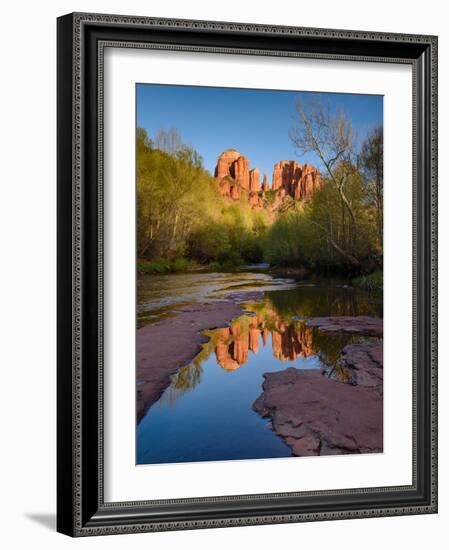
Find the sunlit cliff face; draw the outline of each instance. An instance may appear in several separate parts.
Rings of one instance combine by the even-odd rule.
[[[235,149],[228,149],[219,156],[215,171],[219,191],[222,196],[235,200],[239,200],[243,197],[247,198],[252,207],[264,208],[264,201],[261,195],[270,191],[276,194],[278,203],[288,195],[297,201],[302,201],[310,198],[323,184],[319,170],[310,164],[299,165],[295,160],[282,160],[274,165],[271,188],[268,182],[268,177],[264,173],[262,185],[258,167],[250,169],[250,160]]]
[[[282,321],[279,316],[257,315],[253,317],[243,316],[235,320],[229,328],[221,328],[211,332],[211,336],[217,361],[222,368],[228,371],[232,371],[237,369],[248,361],[250,351],[257,355],[259,347],[268,345],[270,334],[273,357],[282,361],[293,361],[301,357],[308,357],[315,354],[313,347],[313,329],[299,322],[288,324]]]

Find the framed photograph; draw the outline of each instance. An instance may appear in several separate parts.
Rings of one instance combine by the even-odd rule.
[[[437,206],[437,37],[426,36],[78,13],[58,18],[58,532],[80,536],[428,513],[437,512]]]

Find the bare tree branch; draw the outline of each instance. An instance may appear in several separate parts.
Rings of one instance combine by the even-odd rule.
[[[344,190],[347,174],[337,177],[334,167],[339,160],[346,160],[349,167],[352,148],[352,128],[350,123],[341,112],[333,116],[328,105],[326,109],[322,103],[314,103],[307,110],[299,98],[296,103],[296,111],[298,115],[297,123],[290,130],[290,137],[296,149],[300,153],[314,152],[320,159],[329,177],[335,186],[351,218],[355,232],[357,223],[355,215],[349,200],[346,196]]]

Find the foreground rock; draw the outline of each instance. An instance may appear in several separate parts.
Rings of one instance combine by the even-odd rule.
[[[368,343],[349,345],[344,348],[337,365],[347,370],[350,376],[349,384],[329,377],[321,371],[302,370],[291,367],[281,372],[264,374],[263,392],[253,404],[253,409],[264,417],[270,417],[274,431],[283,438],[291,448],[294,455],[299,456],[383,452],[383,377],[382,340],[376,340]]]
[[[201,345],[209,339],[200,332],[206,329],[218,328],[227,326],[230,321],[243,313],[242,302],[259,299],[263,293],[259,292],[236,292],[226,296],[225,300],[187,306],[177,310],[175,317],[166,319],[160,322],[142,327],[137,331],[136,342],[137,366],[137,421],[141,419],[151,405],[158,400],[162,393],[169,384],[171,376],[176,373],[179,368],[190,363],[201,350]]]
[[[248,291],[229,291],[225,293],[225,298],[227,302],[232,302],[237,304],[241,304],[247,302],[253,302],[260,301],[264,295],[264,291],[254,290]]]
[[[327,332],[344,332],[368,336],[375,336],[380,337],[383,333],[383,319],[367,316],[339,316],[334,317],[318,317],[307,319],[306,322],[308,326],[314,327]]]
[[[351,377],[351,384],[358,386],[375,388],[382,393],[383,389],[383,348],[382,341],[376,341],[363,344],[348,345],[342,350],[342,354],[337,364],[346,370]]]

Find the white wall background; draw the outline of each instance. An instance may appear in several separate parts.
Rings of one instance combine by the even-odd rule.
[[[49,548],[120,548],[168,548],[180,545],[185,549],[257,547],[261,549],[277,547],[352,548],[377,549],[399,545],[403,548],[417,549],[442,540],[449,520],[449,453],[448,406],[449,375],[444,355],[444,344],[448,329],[445,311],[449,305],[446,281],[449,277],[447,246],[449,193],[444,171],[440,170],[440,387],[440,515],[361,520],[108,537],[74,540],[55,533],[55,393],[56,271],[55,258],[56,194],[55,190],[56,146],[56,17],[72,11],[86,11],[182,18],[191,18],[414,33],[438,34],[440,38],[440,166],[444,163],[449,145],[449,132],[443,121],[448,121],[449,73],[448,67],[449,39],[445,3],[441,0],[428,4],[415,0],[394,3],[384,0],[363,4],[358,0],[308,2],[233,0],[216,3],[199,0],[167,0],[151,3],[142,0],[74,1],[61,0],[50,2],[10,2],[3,7],[1,40],[2,72],[0,111],[1,188],[0,195],[0,280],[1,366],[0,407],[2,451],[0,472],[1,542],[5,548],[21,548],[30,545]]]

